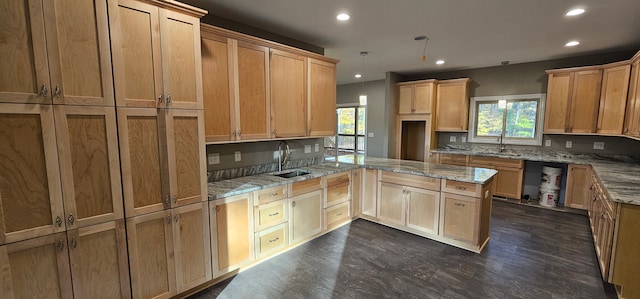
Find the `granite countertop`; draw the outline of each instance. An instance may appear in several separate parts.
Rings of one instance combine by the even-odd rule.
[[[328,175],[358,168],[366,168],[431,177],[483,184],[498,172],[491,169],[458,166],[391,159],[349,155],[339,157],[336,164],[335,159],[316,165],[295,169],[310,171],[310,174],[300,176],[292,178],[283,178],[272,175],[277,173],[269,173],[238,178],[209,183],[208,188],[209,201],[253,191],[277,186]]]
[[[477,149],[446,149],[432,150],[432,152],[437,153],[459,154],[477,156],[484,156],[544,162],[591,165],[595,173],[602,182],[610,197],[613,201],[627,204],[640,205],[640,161],[637,157],[623,156],[607,156],[592,154],[573,154],[566,152],[558,152],[531,150],[511,149],[501,153],[496,150],[492,150],[483,148]]]

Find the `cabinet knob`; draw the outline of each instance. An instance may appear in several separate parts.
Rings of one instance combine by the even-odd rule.
[[[47,86],[44,84],[43,83],[41,89],[40,94],[42,97],[46,97],[48,92]]]
[[[64,246],[64,242],[61,238],[59,241],[58,239],[57,248],[61,253],[64,249],[65,245]]]
[[[177,204],[177,195],[173,195],[173,203],[176,204]]]
[[[73,214],[72,213],[70,214],[69,215],[67,219],[69,223],[69,224],[73,225],[75,221],[75,218]]]
[[[61,97],[61,89],[60,85],[56,85],[56,87],[54,93],[54,97],[59,98]]]
[[[60,216],[57,216],[55,221],[57,226],[60,227],[61,227],[62,223],[62,220]]]
[[[166,219],[167,224],[171,224],[171,216],[167,216]]]
[[[174,217],[174,221],[177,223],[179,219],[179,216],[176,214]]]
[[[158,98],[158,102],[161,103],[163,102],[163,95],[161,94],[159,94],[157,100]]]
[[[292,203],[292,207],[295,207],[296,206],[296,202],[294,200]]]
[[[240,137],[241,137],[241,131],[237,131],[237,136]]]
[[[169,94],[167,94],[166,99],[166,104],[168,105],[170,104],[172,99],[171,100],[171,95]]]
[[[77,241],[75,237],[76,236],[72,237],[71,244],[72,248],[76,248],[77,246]]]
[[[169,196],[167,195],[165,195],[163,201],[163,202],[165,206],[165,208],[169,206]]]

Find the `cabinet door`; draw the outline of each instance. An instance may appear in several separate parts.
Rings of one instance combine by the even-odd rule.
[[[77,106],[60,105],[54,108],[58,144],[58,151],[66,220],[68,229],[90,225],[119,219],[123,217],[123,208],[118,145],[116,127],[115,109],[113,107]]]
[[[563,73],[555,73],[549,74],[547,92],[544,126],[544,133],[564,133],[568,128],[568,123],[573,80],[574,76],[574,72],[565,72]]]
[[[326,199],[324,205],[325,209],[326,208],[331,206],[342,202],[347,201],[351,198],[350,182],[346,182],[339,184],[326,187]]]
[[[521,169],[509,168],[499,168],[495,180],[495,190],[494,194],[500,196],[517,199],[521,199],[521,194],[523,179],[523,174]],[[494,167],[488,167],[491,168],[496,168]]]
[[[305,136],[307,132],[306,127],[307,110],[306,103],[306,57],[271,49],[270,63],[271,107],[272,137],[296,137]]]
[[[362,181],[363,185],[363,196],[361,202],[361,211],[363,215],[374,217],[378,217],[377,200],[378,194],[377,189],[378,171],[373,169],[364,169]]]
[[[637,137],[640,137],[640,59],[633,62],[632,67],[630,79],[630,84],[628,96],[628,100],[626,110],[625,127],[624,134]]]
[[[203,88],[203,103],[205,119],[205,136],[207,142],[218,141],[226,141],[233,140],[236,134],[235,121],[235,109],[232,96],[233,82],[232,74],[229,69],[233,66],[233,48],[234,40],[229,40],[225,37],[204,33],[201,41]]]
[[[409,187],[407,187],[407,218],[406,223],[407,227],[431,234],[437,235],[438,233],[439,218],[440,212],[440,192]]]
[[[234,270],[245,264],[254,260],[254,241],[252,208],[253,197],[251,192],[214,201],[209,203],[211,234],[212,262],[213,266],[214,278]]]
[[[623,130],[625,111],[629,86],[630,73],[631,65],[624,65],[622,66],[607,68],[603,71],[602,86],[599,108],[597,133],[602,134],[611,134],[618,135],[622,134]]]
[[[126,239],[124,220],[119,220],[68,231],[67,236],[70,249],[69,253],[73,282],[74,298],[131,298],[131,291]]]
[[[161,112],[166,122],[168,162],[169,193],[173,207],[206,201],[207,192],[206,185],[206,174],[203,113],[202,110],[191,110],[169,109]]]
[[[288,221],[288,202],[285,198],[280,200],[268,203],[259,205],[254,207],[254,221],[255,225],[254,227],[255,231],[259,231]]]
[[[469,243],[474,245],[478,245],[479,228],[478,221],[480,205],[475,202],[480,199],[448,193],[442,193],[440,222],[441,236]]]
[[[5,0],[0,11],[0,20],[4,20],[0,30],[0,40],[2,40],[2,47],[0,47],[0,56],[3,60],[0,64],[0,102],[29,103],[51,103],[51,91],[49,73],[49,64],[46,49],[45,31],[42,4],[43,0]]]
[[[308,90],[309,94],[308,111],[308,136],[331,136],[335,135],[336,129],[336,65],[333,63],[325,62],[308,58]]]
[[[351,189],[352,191],[352,202],[351,206],[352,210],[352,217],[355,218],[359,217],[361,212],[361,202],[363,199],[363,185],[362,178],[364,170],[360,168],[352,171]]]
[[[172,229],[172,218],[171,211],[166,210],[143,215],[127,219],[127,231],[129,262],[131,274],[131,285],[133,298],[169,298],[176,293],[176,285],[174,251]]]
[[[575,72],[574,79],[572,86],[572,92],[570,108],[570,119],[569,132],[576,133],[595,133],[597,125],[599,101],[602,78],[602,70],[588,70]]]
[[[178,293],[182,292],[204,283],[212,279],[211,258],[211,244],[209,226],[208,204],[204,202],[176,208],[172,211],[174,223],[173,230],[173,234],[175,254],[177,288]]]
[[[133,108],[118,108],[117,111],[122,178],[122,182],[126,217],[130,217],[161,210],[169,207],[168,196],[163,197],[163,184],[161,172],[166,166],[161,161],[159,122],[157,109]]]
[[[158,8],[152,5],[132,0],[109,0],[109,22],[112,47],[114,78],[117,106],[138,107],[153,107],[164,105],[164,98],[162,86],[162,71]]]
[[[64,231],[62,195],[56,146],[52,106],[48,105],[14,104],[0,104],[0,163],[0,243],[8,243],[53,233]]]
[[[469,103],[467,87],[468,79],[457,79],[455,80],[442,81],[438,83],[436,101],[437,99],[436,110],[436,131],[467,131]]]
[[[162,56],[162,64],[163,82],[166,107],[177,108],[202,109],[202,73],[201,62],[200,29],[199,19],[197,18],[164,9],[159,9]]]
[[[291,198],[291,205],[290,238],[290,243],[294,244],[312,237],[316,235],[322,231],[322,215],[323,211],[322,204],[322,190],[316,190],[316,191]]]
[[[411,85],[403,85],[398,87],[398,114],[411,114],[413,109],[413,99],[415,86]]]
[[[255,250],[257,258],[262,258],[266,256],[271,255],[280,251],[287,247],[289,238],[288,225],[287,223],[283,223],[274,227],[255,233]]]
[[[270,117],[271,113],[270,108],[270,96],[268,87],[269,81],[269,49],[265,47],[243,42],[237,42],[237,62],[234,71],[237,75],[236,90],[234,91],[236,107],[236,125],[238,137],[245,140],[258,139],[266,139],[271,136],[270,129]]]
[[[51,93],[55,104],[114,105],[114,95],[112,78],[111,53],[109,38],[109,30],[107,16],[107,0],[87,1],[78,2],[73,0],[58,0],[54,1],[43,1],[48,54],[51,78]]]
[[[380,220],[395,224],[404,226],[406,224],[405,215],[406,217],[405,199],[407,191],[405,187],[398,185],[385,183],[380,181],[379,186],[378,209],[377,213]]]
[[[72,298],[73,294],[67,245],[65,233],[59,233],[6,245],[0,247],[0,298],[14,299],[23,298]]]
[[[591,184],[591,167],[588,165],[579,165],[571,164],[568,168],[567,182],[566,187],[565,206],[573,208],[586,210],[588,207],[589,195]]]
[[[435,90],[433,82],[426,84],[419,84],[415,86],[415,90],[414,105],[413,113],[432,113],[432,107],[434,98]]]

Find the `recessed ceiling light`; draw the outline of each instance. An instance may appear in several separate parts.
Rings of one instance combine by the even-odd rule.
[[[438,60],[437,59],[436,64],[441,65],[445,63],[445,61],[443,60]]]
[[[565,46],[567,47],[571,47],[579,45],[581,43],[578,41],[570,41],[566,43]]]
[[[348,14],[344,13],[339,13],[341,14],[338,14],[336,18],[341,21],[345,21],[350,19],[350,16]]]
[[[360,74],[355,74],[355,78],[360,78],[363,76]]]
[[[569,11],[564,15],[569,16],[575,16],[583,14],[585,11],[585,10],[580,8],[576,8]]]

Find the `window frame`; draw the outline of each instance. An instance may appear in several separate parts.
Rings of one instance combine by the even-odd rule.
[[[546,99],[546,94],[541,93],[539,94],[528,94],[514,95],[494,96],[472,97],[470,101],[468,141],[475,143],[480,143],[499,144],[501,141],[503,144],[524,145],[533,145],[542,146],[543,134],[544,115]],[[503,117],[502,132],[500,136],[477,136],[477,107],[479,103],[488,102],[497,102],[504,99],[507,103],[531,100],[537,100],[536,122],[534,138],[510,137],[505,137],[506,121],[506,107],[503,113]]]
[[[366,105],[342,104],[344,105],[337,105],[336,110],[337,121],[336,128],[336,135],[330,137],[338,137],[334,141],[335,147],[331,149],[336,149],[339,151],[353,151],[353,154],[366,155],[367,147],[367,120],[368,116],[367,110],[368,110]],[[354,130],[354,134],[339,134],[339,120],[338,109],[347,109],[349,108],[354,108],[355,117]],[[354,137],[354,149],[341,148],[340,149],[338,139],[342,137]],[[360,109],[364,109],[365,113],[364,130],[364,134],[358,134],[358,113]],[[364,148],[360,153],[358,146],[358,140],[361,138],[363,141]]]

